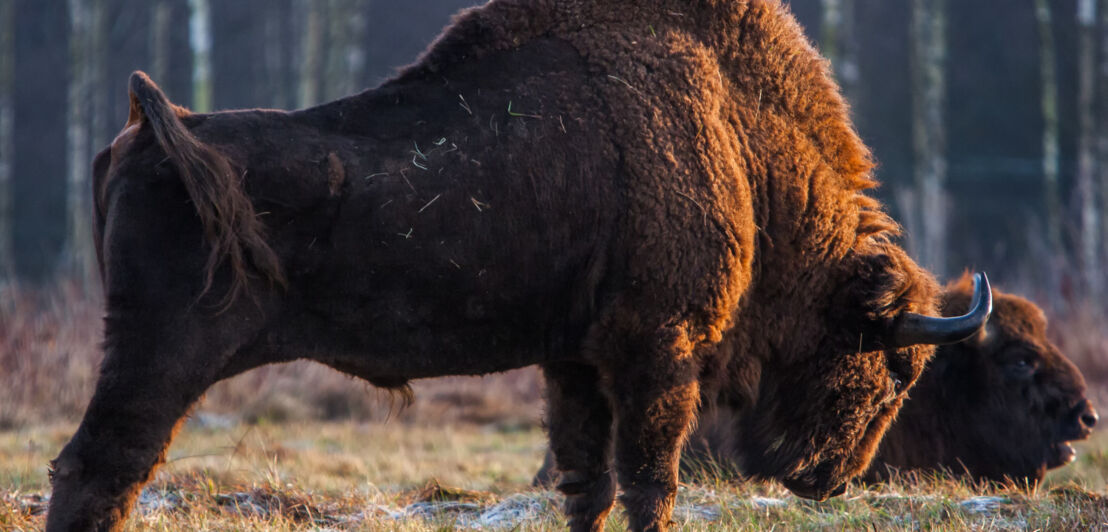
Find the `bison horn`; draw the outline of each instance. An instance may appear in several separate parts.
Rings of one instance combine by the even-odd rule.
[[[892,347],[905,347],[920,344],[950,344],[965,340],[981,329],[986,323],[992,310],[992,295],[988,279],[984,273],[977,273],[974,277],[974,292],[968,313],[955,317],[933,317],[907,312],[902,315],[892,334]]]

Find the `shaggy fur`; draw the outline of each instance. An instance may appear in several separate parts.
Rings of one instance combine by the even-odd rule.
[[[939,347],[882,442],[865,478],[870,481],[883,480],[892,471],[945,471],[972,479],[1035,487],[1047,470],[1068,464],[1075,456],[1069,442],[1086,438],[1098,420],[1097,413],[1085,396],[1085,382],[1079,370],[1046,338],[1046,319],[1039,308],[1020,296],[994,291],[994,311],[985,331],[964,343]],[[741,477],[741,437],[735,426],[741,414],[723,403],[701,414],[696,431],[690,436],[683,461],[691,470],[705,466]],[[960,315],[970,304],[973,283],[967,275],[945,287],[942,310],[949,315]],[[535,479],[536,485],[551,486],[558,476],[550,453]]]
[[[1085,394],[1086,384],[1079,370],[1046,337],[1047,322],[1041,310],[1028,300],[1011,294],[995,293],[995,310],[985,330],[965,343],[942,347],[904,405],[899,418],[888,433],[866,478],[872,480],[883,479],[890,470],[913,471],[941,469],[976,479],[1034,487],[1041,481],[1046,471],[1069,463],[1076,455],[1068,442],[1088,437],[1099,418]],[[949,286],[944,297],[944,312],[957,313],[969,306],[971,286],[967,276]]]
[[[748,471],[782,481],[799,495],[820,499],[839,493],[846,481],[865,469],[902,398],[933,352],[932,346],[886,349],[903,312],[936,314],[939,287],[889,239],[896,227],[863,191],[872,186],[870,156],[854,132],[828,69],[784,7],[774,0],[533,0],[495,0],[462,14],[419,61],[379,88],[303,111],[242,111],[195,115],[176,108],[141,74],[131,82],[136,118],[94,164],[98,239],[107,304],[105,362],[82,425],[57,459],[48,530],[115,530],[163,454],[182,415],[211,383],[260,365],[307,357],[385,387],[403,390],[410,378],[486,373],[540,363],[549,383],[550,432],[572,530],[598,530],[612,506],[617,479],[633,531],[667,529],[676,490],[679,452],[700,397],[726,396],[740,406]]]

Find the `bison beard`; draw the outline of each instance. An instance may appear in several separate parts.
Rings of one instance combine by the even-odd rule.
[[[306,357],[382,386],[403,390],[411,378],[494,372],[539,363],[548,381],[551,444],[561,469],[569,524],[573,530],[598,530],[612,505],[618,479],[632,530],[667,529],[675,494],[678,454],[701,393],[753,382],[748,423],[760,470],[808,497],[827,498],[866,466],[886,425],[938,342],[969,336],[985,322],[989,298],[963,321],[935,322],[938,288],[931,277],[888,240],[897,228],[863,191],[873,186],[870,156],[853,131],[826,66],[783,7],[774,0],[744,2],[496,0],[462,14],[418,62],[379,88],[297,112],[254,110],[195,115],[173,106],[142,73],[131,77],[132,116],[121,135],[94,162],[97,243],[106,295],[105,356],[96,390],[77,432],[55,461],[48,531],[119,529],[140,488],[161,461],[182,415],[211,383],[264,364]]]

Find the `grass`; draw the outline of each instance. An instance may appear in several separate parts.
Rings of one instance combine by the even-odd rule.
[[[215,386],[207,395],[170,450],[169,461],[148,486],[126,530],[376,530],[431,531],[477,528],[529,531],[564,527],[558,494],[529,488],[529,480],[541,462],[546,443],[540,425],[541,381],[533,369],[480,378],[454,378],[415,382],[415,403],[401,410],[389,395],[318,365],[302,363],[262,368]],[[1078,462],[1051,473],[1038,492],[990,491],[944,478],[902,479],[878,487],[852,486],[844,496],[820,504],[798,499],[776,484],[736,483],[714,472],[682,486],[674,519],[682,530],[1108,530],[1108,434],[1101,432],[1080,445]],[[36,530],[42,528],[48,491],[46,464],[69,438],[92,391],[99,358],[100,304],[75,284],[63,283],[43,292],[0,287],[0,530]],[[1076,306],[1055,315],[1051,331],[1056,341],[1086,374],[1094,402],[1104,406],[1108,381],[1104,311]],[[620,530],[627,526],[620,510],[610,516],[609,529]]]
[[[243,424],[213,429],[193,420],[171,448],[170,459],[147,488],[126,530],[381,530],[430,531],[478,528],[501,530],[545,530],[564,526],[558,494],[529,488],[530,478],[540,463],[546,445],[540,428],[509,429],[468,424],[435,428],[396,421],[360,423],[314,422]],[[681,486],[675,518],[681,530],[1043,530],[1108,529],[1108,500],[1103,491],[1108,472],[1108,435],[1099,432],[1094,439],[1081,445],[1079,462],[1049,475],[1045,484],[1034,495],[1012,490],[989,491],[945,478],[903,479],[883,486],[852,486],[844,496],[821,503],[797,499],[775,484],[733,483],[709,476]],[[56,454],[75,427],[65,424],[24,429],[0,432],[0,529],[35,530],[43,525],[47,485],[46,461]],[[610,516],[609,529],[626,528],[620,511]]]

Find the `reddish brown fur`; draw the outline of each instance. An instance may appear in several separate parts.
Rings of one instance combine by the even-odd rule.
[[[825,61],[816,54],[784,7],[775,1],[495,0],[463,13],[417,63],[379,88],[303,111],[243,111],[179,116],[143,75],[131,83],[143,116],[121,145],[95,162],[99,247],[107,296],[106,353],[102,377],[80,428],[58,459],[48,530],[115,529],[189,406],[212,382],[264,364],[306,357],[388,388],[403,389],[409,379],[451,374],[480,374],[540,363],[548,380],[551,445],[565,474],[561,485],[572,530],[598,530],[613,504],[617,476],[632,530],[667,529],[676,491],[679,450],[701,397],[729,396],[745,408],[741,421],[750,472],[780,479],[801,496],[825,499],[865,468],[905,392],[889,377],[895,372],[912,384],[934,348],[887,348],[903,312],[935,314],[939,288],[890,238],[897,228],[863,192],[873,186],[869,153],[854,133]],[[200,294],[204,303],[226,294],[224,313],[192,305]],[[287,289],[271,286],[284,273]],[[246,287],[254,301],[236,297]]]
[[[1085,395],[1085,382],[1079,370],[1048,340],[1044,313],[1029,300],[994,290],[995,309],[985,332],[963,343],[940,347],[887,433],[865,477],[870,480],[884,479],[890,471],[942,471],[981,480],[1035,487],[1048,469],[1065,465],[1074,456],[1066,442],[1087,438],[1098,417]],[[736,399],[726,396],[702,415],[686,449],[686,461],[691,468],[708,467],[741,476],[742,448]],[[969,307],[973,287],[969,275],[947,285],[943,298],[943,314],[958,315]],[[556,475],[550,455],[536,477],[536,484],[551,485]],[[749,371],[740,373],[738,382],[751,382]]]

